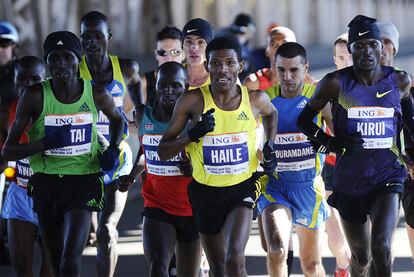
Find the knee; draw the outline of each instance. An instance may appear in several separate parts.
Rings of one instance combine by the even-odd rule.
[[[315,275],[316,272],[318,272],[318,268],[320,267],[321,263],[321,261],[317,259],[309,257],[310,258],[305,258],[301,259],[301,266],[305,276],[308,276]]]
[[[377,261],[385,264],[389,262],[392,258],[391,241],[383,238],[381,239],[373,239],[371,244],[371,248],[372,258]]]
[[[67,257],[62,257],[62,259],[60,265],[60,270],[61,276],[79,276],[80,272],[80,257],[79,259],[73,256],[65,256]]]
[[[226,263],[223,261],[214,261],[213,263],[209,263],[209,270],[211,273],[210,277],[211,276],[225,276],[226,267]]]
[[[103,225],[98,227],[97,234],[98,245],[99,244],[103,244],[116,243],[116,242],[118,238],[118,232],[116,229],[116,228],[109,224],[105,224]]]
[[[156,257],[151,257],[150,259],[149,257],[150,269],[150,276],[168,276],[169,274],[168,270],[169,268],[169,262],[163,260],[163,259]]]
[[[227,272],[229,276],[243,276],[243,272],[245,271],[244,258],[244,254],[239,252],[234,251],[230,251],[227,253],[226,260],[226,266]]]
[[[287,249],[283,247],[273,246],[268,245],[270,246],[267,246],[268,250],[267,255],[270,263],[273,264],[277,264],[279,265],[285,263],[285,261],[287,258],[288,249]]]
[[[369,247],[364,243],[357,243],[353,242],[350,244],[351,256],[352,261],[351,263],[355,265],[356,264],[363,266],[364,266],[368,263],[369,259],[370,253]]]

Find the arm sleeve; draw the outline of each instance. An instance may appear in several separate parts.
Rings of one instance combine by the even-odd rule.
[[[297,126],[299,130],[303,133],[310,139],[316,141],[321,144],[327,147],[328,143],[328,142],[331,137],[324,132],[318,125],[313,122],[313,120],[317,115],[319,112],[314,110],[307,104],[299,116],[297,122]]]

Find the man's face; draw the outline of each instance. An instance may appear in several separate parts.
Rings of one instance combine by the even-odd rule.
[[[157,75],[156,84],[157,101],[161,104],[162,108],[168,111],[172,111],[179,96],[186,91],[186,76],[183,70],[178,70],[180,71],[174,73],[170,73],[165,71],[164,72],[160,71]]]
[[[203,64],[206,59],[205,55],[205,51],[207,46],[206,40],[198,36],[192,35],[187,35],[184,39],[183,44],[183,48],[187,62],[191,65],[199,65]]]
[[[382,49],[382,45],[381,41],[374,39],[363,39],[352,43],[350,46],[350,50],[352,55],[353,62],[353,66],[363,71],[371,71],[375,69],[378,65],[380,61]]]
[[[384,38],[383,39],[383,46],[381,60],[381,65],[390,65],[394,55],[394,45],[391,40]]]
[[[157,46],[155,52],[155,56],[158,62],[158,65],[161,65],[166,62],[172,61],[180,63],[182,63],[185,57],[181,42],[179,39],[165,39],[157,42]]]
[[[26,66],[24,67],[20,65],[17,65],[15,69],[15,83],[16,91],[20,97],[22,93],[26,87],[33,85],[42,81],[45,77],[45,68],[43,65],[39,64],[35,64],[31,66]]]
[[[223,49],[221,50],[214,50],[209,53],[209,59],[207,63],[207,70],[210,74],[211,81],[213,86],[221,90],[227,90],[233,87],[236,82],[238,77],[238,73],[242,71],[243,67],[243,62],[239,61],[236,51],[232,49]]]
[[[286,40],[286,36],[280,33],[276,33],[278,34],[268,35],[267,38],[267,45],[265,51],[267,57],[273,62],[274,62],[274,57],[277,50],[283,43],[287,42]]]
[[[296,95],[301,93],[301,89],[304,82],[305,75],[309,67],[308,62],[304,61],[303,57],[299,56],[292,58],[286,58],[279,55],[276,58],[276,69],[280,80],[280,84],[283,92],[289,95]]]
[[[12,40],[6,39],[0,39],[0,66],[6,65],[7,64],[12,61],[13,55],[13,51],[16,46],[14,42]]]
[[[63,80],[68,80],[76,77],[78,69],[79,62],[78,58],[72,51],[65,49],[59,49],[50,52],[47,57],[47,64],[49,68],[52,78]]]
[[[348,51],[347,45],[344,43],[340,42],[335,45],[335,53],[333,57],[334,58],[334,62],[338,70],[347,67],[352,66],[352,56]]]
[[[96,22],[86,22],[81,24],[81,33],[80,38],[83,50],[88,58],[98,58],[103,57],[106,53],[108,47],[109,33],[108,27],[106,23],[102,21]]]

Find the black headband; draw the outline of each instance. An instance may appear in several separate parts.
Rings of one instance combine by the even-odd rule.
[[[77,36],[71,32],[67,31],[59,31],[57,32],[53,32],[48,35],[45,40],[43,45],[44,53],[44,60],[47,61],[47,57],[50,52],[59,49],[66,49],[72,51],[78,58],[81,62],[81,45],[79,40]]]

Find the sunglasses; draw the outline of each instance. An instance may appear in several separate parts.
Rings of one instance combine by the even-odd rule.
[[[181,53],[181,51],[179,50],[172,50],[168,51],[164,50],[156,50],[156,54],[159,56],[165,57],[169,55],[173,57],[176,57],[180,55]]]
[[[0,39],[0,48],[6,48],[14,44],[15,43],[11,40],[5,39]]]

